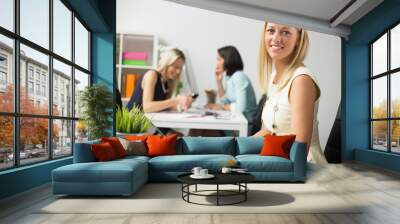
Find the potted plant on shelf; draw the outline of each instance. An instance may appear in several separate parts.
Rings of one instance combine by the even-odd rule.
[[[112,93],[108,87],[102,84],[96,84],[87,87],[82,91],[80,93],[79,104],[81,111],[81,120],[83,120],[87,128],[88,136],[89,140],[97,139],[106,136],[110,136],[111,134],[110,130],[112,126],[113,104],[113,99]]]
[[[139,107],[135,106],[129,111],[124,105],[122,108],[118,108],[116,114],[116,125],[117,135],[121,136],[125,135],[134,134],[136,135],[146,133],[150,126],[151,126],[151,122],[145,115],[143,111]]]

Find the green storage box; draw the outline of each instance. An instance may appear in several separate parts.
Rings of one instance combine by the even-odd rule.
[[[125,65],[130,65],[141,66],[145,66],[147,65],[146,61],[142,60],[135,60],[123,59],[122,64]]]

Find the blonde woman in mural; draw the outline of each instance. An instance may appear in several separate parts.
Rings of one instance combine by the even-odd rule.
[[[321,92],[316,80],[312,73],[303,63],[307,53],[309,42],[308,34],[306,30],[294,27],[267,22],[265,22],[260,45],[259,68],[259,77],[262,88],[268,98],[263,109],[262,116],[263,128],[253,136],[264,136],[267,134],[274,134],[279,135],[292,134],[296,134],[296,141],[307,143],[308,151],[308,161],[312,161],[319,164],[326,164],[327,162],[321,149],[319,139],[317,113],[318,113],[318,104]]]
[[[187,110],[191,105],[192,101],[192,97],[188,96],[180,96],[172,97],[174,92],[185,62],[185,57],[182,51],[176,48],[171,48],[162,53],[161,59],[156,69],[147,71],[137,83],[133,94],[127,106],[129,110],[135,105],[143,108],[144,112],[156,112],[169,109],[178,110]]]

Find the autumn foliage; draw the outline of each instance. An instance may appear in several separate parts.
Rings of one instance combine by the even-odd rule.
[[[21,117],[20,120],[20,148],[24,149],[26,145],[35,145],[40,144],[44,145],[47,141],[48,137],[48,118],[43,118]],[[38,105],[34,105],[34,103],[30,100],[25,88],[21,87],[20,90],[20,108],[21,114],[48,115],[48,108],[47,103]],[[0,148],[13,148],[13,116],[0,116]],[[13,112],[14,103],[13,90],[13,86],[9,85],[4,93],[0,93],[0,111],[5,112]],[[57,138],[59,134],[59,128],[55,124],[53,127],[53,138]]]
[[[373,125],[373,132],[374,138],[385,139],[386,139],[387,133],[387,122],[385,121],[375,121]],[[387,100],[381,101],[379,105],[373,108],[373,118],[386,118],[388,117],[387,106],[387,101],[385,101]],[[396,99],[395,98],[392,102],[391,108],[392,112],[391,117],[395,118],[399,118],[400,116],[400,100]],[[392,141],[397,141],[400,137],[400,122],[398,121],[392,121]]]

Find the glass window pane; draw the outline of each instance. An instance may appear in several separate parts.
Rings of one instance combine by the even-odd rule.
[[[387,151],[387,121],[373,121],[372,124],[372,130],[373,134],[372,135],[373,145],[373,149],[384,151]]]
[[[88,131],[86,123],[84,120],[78,120],[80,121],[75,121],[75,142],[83,142],[88,140]]]
[[[36,1],[28,0],[20,0],[20,32],[22,36],[31,41],[43,47],[48,49],[49,43],[49,0],[34,0]]]
[[[0,166],[0,170],[3,169],[7,168],[12,167],[14,163],[13,148],[13,118],[9,116],[0,116]]]
[[[81,109],[79,106],[79,102],[80,102],[79,98],[80,92],[84,90],[86,86],[89,86],[89,75],[80,71],[80,70],[75,69],[75,95],[74,93],[75,99],[75,117],[79,117],[81,113]]]
[[[89,51],[89,33],[86,29],[76,17],[75,19],[75,63],[86,69],[89,69]]]
[[[376,75],[387,71],[387,34],[385,34],[374,43],[373,42],[372,63],[373,71],[373,75]]]
[[[373,91],[372,96],[373,97],[372,101],[373,107],[373,111],[372,118],[387,118],[387,77],[385,76],[377,79],[374,79],[372,85],[373,89],[371,90]]]
[[[30,114],[34,114],[47,115],[48,113],[49,102],[48,91],[48,64],[49,58],[48,56],[22,44],[21,43],[20,74],[20,107],[21,113]]]
[[[391,30],[391,69],[394,69],[400,67],[400,24]]]
[[[72,121],[70,120],[53,120],[53,155],[54,158],[69,155],[73,154],[72,153]]]
[[[398,72],[396,73],[391,75],[391,116],[394,117],[400,118],[400,76],[400,72]]]
[[[53,25],[53,51],[71,61],[71,49],[72,27],[71,20],[72,16],[72,12],[59,0],[53,0],[53,18],[54,16]]]
[[[391,129],[391,151],[396,153],[400,153],[400,120],[394,120],[390,122],[392,126]]]
[[[11,31],[14,31],[13,24],[14,12],[14,8],[13,4],[14,0],[1,0],[0,3],[0,7],[1,11],[0,16],[0,26],[7,29]]]
[[[391,121],[391,151],[393,152],[400,153],[400,120],[395,120]]]
[[[65,64],[55,59],[53,61],[53,92],[52,90],[53,98],[53,115],[67,117],[72,117],[72,83],[71,66]]]
[[[0,35],[0,112],[14,112],[14,88],[13,57],[13,40],[2,35]]]
[[[32,163],[49,159],[48,146],[48,119],[40,118],[21,117],[20,120],[20,164],[25,164]]]

